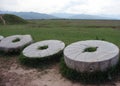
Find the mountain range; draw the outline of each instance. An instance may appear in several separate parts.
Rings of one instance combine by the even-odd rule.
[[[51,14],[51,15],[61,18],[74,19],[102,19],[105,20],[103,19],[111,20],[115,20],[113,19],[118,20],[120,19],[119,16],[107,15],[96,15],[82,14],[77,14],[63,13],[55,13]]]
[[[56,13],[48,14],[33,12],[19,12],[5,11],[0,11],[0,14],[12,14],[16,15],[25,19],[93,19],[108,20],[120,20],[120,18],[118,16],[102,15],[103,16],[99,15],[95,15],[81,14],[77,14],[63,13]]]
[[[55,19],[57,17],[52,16],[52,15],[40,13],[34,12],[18,12],[4,11],[0,11],[0,14],[13,14],[18,16],[24,19]]]

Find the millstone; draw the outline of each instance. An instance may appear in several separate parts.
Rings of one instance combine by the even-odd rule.
[[[90,72],[101,71],[105,71],[109,68],[110,68],[114,66],[118,63],[119,57],[119,48],[115,45],[112,43],[104,41],[96,40],[88,40],[84,41],[80,41],[75,43],[73,43],[67,46],[64,50],[64,57],[66,65],[70,68],[75,70],[79,72]]]
[[[0,51],[1,51],[5,53],[13,53],[11,52],[15,53],[13,52],[19,52],[20,51],[26,46],[32,43],[33,41],[31,36],[29,35],[12,35],[14,36],[9,36],[1,40],[0,45]]]
[[[0,42],[4,37],[0,35]]]
[[[23,54],[25,57],[32,58],[42,58],[52,56],[56,54],[62,52],[60,51],[64,51],[63,50],[65,46],[65,45],[62,41],[56,40],[47,40],[43,41],[40,41],[30,45],[23,50]]]

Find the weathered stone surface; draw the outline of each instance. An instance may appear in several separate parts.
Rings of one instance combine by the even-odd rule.
[[[21,51],[24,47],[32,43],[33,41],[32,37],[29,35],[12,35],[14,36],[9,36],[5,38],[2,40],[1,39],[0,46],[0,51],[2,51],[6,53],[17,52]]]
[[[23,50],[23,54],[25,57],[32,58],[41,58],[51,56],[56,54],[60,52],[64,49],[65,45],[62,41],[56,40],[46,40],[44,41],[40,41],[30,45]],[[48,46],[48,48],[44,49],[40,49],[38,48],[42,47],[44,46]]]
[[[87,40],[85,41],[80,41],[67,46],[64,50],[64,56],[65,62],[68,67],[76,70],[80,72],[84,72],[87,71],[85,72],[101,71],[105,71],[109,68],[117,64],[119,57],[119,48],[115,45],[109,42],[97,40]],[[97,50],[93,52],[84,52],[85,49],[90,47],[97,47]]]
[[[0,35],[0,42],[4,37]]]

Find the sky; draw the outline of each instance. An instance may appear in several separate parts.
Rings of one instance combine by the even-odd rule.
[[[21,12],[19,11],[26,12],[35,12],[51,14],[52,13],[65,13],[80,14],[84,14],[101,15],[120,15],[120,0],[0,0],[0,10],[3,11],[14,11]]]

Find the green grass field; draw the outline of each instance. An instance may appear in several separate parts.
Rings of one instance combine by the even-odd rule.
[[[114,43],[120,47],[120,29],[113,28],[114,25],[114,27],[118,27],[118,25],[120,25],[115,23],[111,24],[112,21],[98,21],[96,22],[101,22],[100,24],[92,25],[97,21],[91,21],[91,24],[89,19],[89,21],[81,20],[83,21],[77,20],[45,20],[31,20],[28,22],[30,22],[29,24],[17,25],[0,25],[0,35],[7,36],[17,34],[31,34],[35,41],[45,40],[50,39],[56,39],[64,41],[66,44],[66,45],[71,43],[74,42],[82,40],[95,39],[97,38],[102,39],[106,39],[104,40],[112,42]],[[107,25],[107,27],[101,27],[105,25]],[[113,21],[118,23],[120,23],[117,21]],[[83,28],[83,24],[84,22],[84,26]],[[82,25],[81,23],[82,21]]]
[[[120,29],[119,29],[119,23],[120,21],[98,21],[98,20],[29,20],[29,23],[28,24],[22,24],[20,25],[20,24],[15,24],[15,25],[0,25],[0,35],[2,35],[6,37],[6,36],[9,36],[9,35],[16,35],[16,34],[31,34],[32,37],[33,37],[34,40],[36,41],[41,41],[41,40],[48,40],[48,39],[57,39],[57,40],[62,40],[63,42],[65,42],[66,45],[70,44],[70,43],[76,42],[76,41],[80,41],[80,40],[94,40],[94,39],[100,39],[103,40],[103,39],[107,41],[112,42],[113,43],[120,47]],[[98,80],[98,81],[101,81],[102,80],[104,81],[104,75],[105,75],[105,78],[107,78],[105,80],[108,79],[108,76],[107,76],[109,73],[106,73],[106,75],[103,73],[97,74],[99,78],[96,78],[96,75],[95,75],[95,78],[93,79],[93,76],[92,76],[88,78],[89,74],[88,74],[87,78],[84,77],[84,75],[81,77],[81,76],[78,76],[78,75],[76,76],[76,74],[79,74],[69,69],[67,69],[67,67],[65,65],[63,60],[61,60],[61,67],[60,67],[62,71],[61,71],[62,75],[66,75],[66,77],[68,77],[70,80],[71,78],[74,79],[74,77],[76,78],[75,80],[77,80],[77,79],[80,80],[81,78],[83,81],[85,80],[85,83],[86,81],[90,81],[91,82],[91,80]],[[32,65],[30,64],[31,62],[34,63],[35,62],[36,63],[36,61],[39,63],[40,63],[39,60],[35,60],[33,61],[33,60],[25,60],[25,59],[21,59],[21,60],[19,59],[21,62],[25,62],[31,65],[30,66]],[[114,71],[113,74],[117,73],[116,76],[116,77],[119,71],[119,65],[116,67],[117,70]],[[45,66],[47,62],[48,63],[48,61],[45,60],[46,63],[45,64],[43,64],[43,61],[41,62],[43,64],[42,67],[40,67],[41,66],[41,64],[39,64],[40,66],[38,66],[38,64],[37,65],[38,67],[42,68],[42,67],[47,67]],[[32,64],[33,67],[35,67],[35,65]],[[112,74],[112,72],[111,72],[112,70],[111,69],[110,74]],[[21,58],[22,55],[20,57]],[[19,56],[16,56],[19,57]]]

